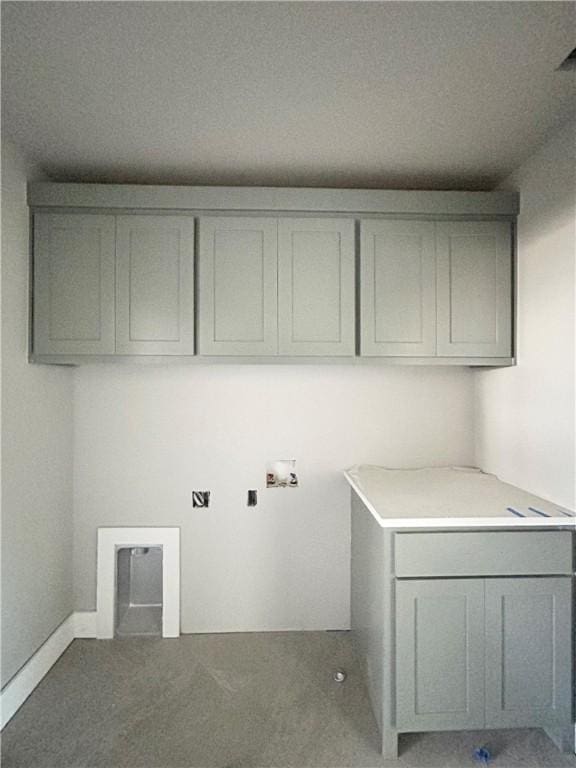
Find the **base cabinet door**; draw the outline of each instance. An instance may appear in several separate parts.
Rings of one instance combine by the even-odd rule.
[[[292,219],[279,219],[278,243],[279,353],[285,355],[353,356],[355,352],[355,269],[354,221],[350,219],[318,218]]]
[[[547,726],[562,726],[571,722],[572,704],[572,658],[571,579],[567,577],[547,578],[486,579],[486,727]]]
[[[114,354],[115,347],[115,217],[109,215],[61,214],[38,213],[34,218],[34,335],[33,348],[35,354],[69,355]]]
[[[202,217],[200,221],[199,256],[199,352],[203,355],[276,355],[278,350],[277,283],[277,219],[249,217]]]
[[[484,728],[484,584],[482,579],[440,579],[397,581],[396,589],[397,728],[402,731],[457,730]]]
[[[512,355],[512,252],[511,223],[503,221],[462,221],[458,222],[440,222],[436,223],[437,243],[437,352],[439,356],[505,357]]]
[[[194,220],[189,216],[131,215],[117,217],[116,350],[117,354],[194,355]]]

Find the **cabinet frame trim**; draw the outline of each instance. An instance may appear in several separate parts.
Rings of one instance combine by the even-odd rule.
[[[330,213],[340,212],[410,214],[501,215],[516,216],[519,211],[519,193],[511,191],[483,192],[479,191],[381,190],[317,188],[176,186],[31,182],[28,186],[28,205],[34,207],[123,208],[218,211],[310,211]]]

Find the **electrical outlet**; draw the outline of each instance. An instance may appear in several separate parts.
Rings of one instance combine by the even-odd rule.
[[[255,490],[248,490],[247,495],[247,506],[252,507],[257,505],[257,491]]]
[[[192,491],[192,504],[193,508],[205,508],[209,507],[210,499],[210,491]]]

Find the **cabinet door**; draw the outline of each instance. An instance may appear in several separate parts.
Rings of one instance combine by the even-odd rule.
[[[116,353],[123,354],[189,355],[194,353],[194,220],[188,217],[133,215],[117,217],[117,298]]]
[[[436,352],[436,291],[435,232],[434,223],[417,221],[365,220],[361,225],[361,355],[366,356],[434,356]]]
[[[546,726],[566,725],[571,722],[571,700],[572,680],[571,579],[567,577],[496,579],[486,581],[486,727]]]
[[[512,274],[512,256],[511,225],[507,222],[443,222],[437,224],[438,306],[438,355],[443,356],[495,357],[512,355],[511,323],[512,313],[511,278]]]
[[[100,215],[52,214],[39,213],[34,216],[34,254],[33,349],[36,354],[113,354],[115,347],[114,332],[115,316],[114,297],[115,275],[115,221],[113,216]]]
[[[396,639],[397,683],[397,728],[403,731],[452,730],[480,728],[484,726],[484,588],[482,579],[464,579],[460,580],[413,580],[397,582],[397,634]]]
[[[278,350],[277,329],[277,220],[268,218],[206,217],[200,220],[199,283],[199,352],[204,355],[276,355]]]
[[[306,218],[304,219],[280,219],[278,237],[279,353],[286,355],[321,355],[334,356],[355,354],[355,282],[354,221],[350,219]]]

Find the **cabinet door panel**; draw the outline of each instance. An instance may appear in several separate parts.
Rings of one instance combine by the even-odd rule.
[[[35,354],[114,354],[115,217],[103,215],[49,214],[39,213],[34,216],[34,332],[33,346]]]
[[[187,355],[194,354],[194,220],[188,217],[134,215],[117,218],[117,311],[116,352],[122,354]]]
[[[571,629],[571,579],[567,577],[546,578],[498,579],[486,581],[486,693],[487,727],[547,726],[568,725],[571,721],[571,682],[572,678],[571,657],[572,638]]]
[[[438,355],[443,356],[510,356],[512,352],[511,345],[511,286],[512,262],[511,225],[507,222],[443,222],[437,224],[438,292]]]
[[[434,223],[417,221],[367,220],[361,223],[361,354],[365,356],[433,356],[436,352],[436,279]]]
[[[276,219],[256,218],[205,217],[200,220],[199,283],[200,308],[199,350],[202,355],[277,355],[277,223]]]
[[[484,589],[482,580],[414,580],[397,582],[397,728],[404,731],[451,730],[484,727]]]
[[[279,352],[286,355],[354,355],[355,347],[354,222],[350,219],[280,219],[279,224]]]

